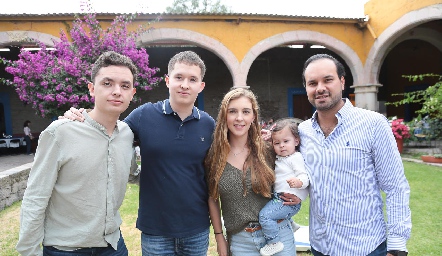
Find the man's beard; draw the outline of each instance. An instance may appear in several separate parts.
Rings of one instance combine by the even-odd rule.
[[[313,99],[309,99],[310,103],[316,108],[316,110],[322,111],[326,111],[332,109],[337,105],[339,104],[340,100],[342,100],[342,94],[338,94],[334,96],[331,95],[330,92],[325,92],[321,94],[315,94]],[[331,101],[324,103],[318,104],[318,106],[315,102],[317,96],[328,96],[328,100],[329,98]]]

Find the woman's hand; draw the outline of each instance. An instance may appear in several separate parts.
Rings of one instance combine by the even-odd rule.
[[[208,202],[209,209],[209,213],[214,233],[215,233],[215,237],[217,244],[217,251],[219,255],[223,256],[227,256],[228,251],[228,247],[227,242],[223,234],[222,222],[221,218],[220,203],[219,198],[215,199],[211,197],[209,197]]]
[[[63,118],[69,119],[75,121],[79,121],[83,122],[84,120],[84,118],[82,114],[81,114],[84,110],[84,108],[77,109],[72,107],[71,106],[70,110],[66,111],[64,114],[64,116],[59,116],[58,119],[65,119]]]
[[[228,254],[228,244],[223,234],[215,234],[215,238],[217,243],[217,249],[218,255],[223,256],[227,256]]]
[[[283,204],[284,205],[296,205],[300,203],[301,201],[298,197],[292,194],[288,193],[282,193],[280,196],[280,198],[284,201]]]

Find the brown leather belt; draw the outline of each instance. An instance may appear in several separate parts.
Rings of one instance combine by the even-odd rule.
[[[244,228],[244,231],[249,232],[251,233],[262,229],[261,224],[260,226],[257,222],[256,224],[253,224],[255,225],[251,227],[251,226]],[[279,219],[281,220],[277,220],[277,223],[280,223],[286,219]]]

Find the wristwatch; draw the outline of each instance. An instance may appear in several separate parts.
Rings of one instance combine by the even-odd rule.
[[[404,251],[395,250],[391,250],[386,252],[389,253],[394,256],[407,256],[408,254],[408,252]]]

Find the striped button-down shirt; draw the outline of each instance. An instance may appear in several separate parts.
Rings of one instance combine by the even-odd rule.
[[[313,248],[327,255],[367,255],[387,239],[388,250],[406,250],[406,242],[410,235],[411,229],[411,215],[409,207],[409,200],[410,188],[405,176],[402,162],[390,127],[386,118],[380,114],[375,112],[353,107],[347,98],[344,106],[337,112],[338,124],[329,136],[325,137],[314,114],[312,119],[303,122],[299,127],[301,139],[301,149],[310,179],[310,243]],[[381,190],[386,193],[387,224],[384,218]]]

